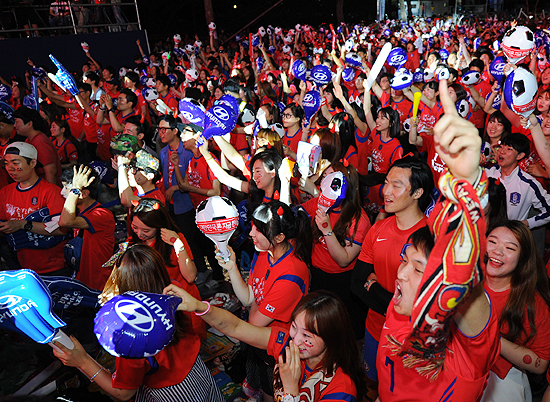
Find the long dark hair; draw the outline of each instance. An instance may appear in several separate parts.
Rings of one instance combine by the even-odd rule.
[[[340,138],[341,147],[340,152],[339,159],[343,159],[351,145],[356,149],[357,149],[355,138],[355,131],[356,127],[352,117],[347,112],[343,112],[334,115],[332,119],[331,123],[334,123],[334,127]]]
[[[109,278],[106,283],[100,298],[103,304],[115,296],[130,291],[139,291],[151,293],[162,294],[165,287],[169,285],[171,281],[165,265],[161,256],[156,250],[144,244],[137,244],[128,248],[117,260]],[[172,342],[177,342],[185,333],[190,326],[190,319],[183,312],[179,311],[175,314],[176,320],[176,330]]]
[[[275,237],[282,233],[285,237],[284,242],[294,245],[294,255],[311,268],[312,245],[313,244],[311,231],[309,227],[309,215],[300,207],[290,207],[278,200],[274,200],[267,203],[263,203],[256,208],[252,215],[252,222],[257,229],[265,236],[272,245],[275,245]]]
[[[511,289],[505,306],[499,319],[499,324],[502,336],[514,343],[523,335],[527,338],[522,344],[526,345],[537,336],[535,321],[536,293],[540,296],[550,309],[550,293],[547,274],[541,258],[537,250],[536,243],[532,234],[528,227],[520,221],[512,220],[506,220],[495,223],[490,229],[489,234],[497,228],[504,227],[511,231],[521,247],[517,265],[511,274],[510,283]],[[526,311],[529,324],[529,329],[524,326],[525,311]],[[502,329],[507,325],[507,331],[503,334]]]
[[[389,134],[390,138],[398,138],[400,135],[400,126],[401,126],[399,113],[391,107],[382,107],[377,113],[382,114],[389,120]]]
[[[359,402],[366,393],[366,386],[364,382],[364,374],[357,350],[357,346],[351,326],[349,315],[343,303],[339,297],[331,292],[321,290],[310,293],[302,298],[292,313],[291,322],[293,322],[300,313],[305,312],[305,326],[308,331],[322,338],[326,348],[322,364],[323,371],[328,375],[332,375],[336,367],[340,369],[351,378],[355,385],[357,392],[357,398]]]
[[[263,201],[265,195],[265,191],[258,188],[254,179],[254,165],[256,161],[260,160],[264,165],[267,171],[275,171],[274,186],[273,194],[274,196],[276,191],[280,193],[281,183],[278,173],[279,168],[282,162],[282,156],[274,149],[265,149],[263,150],[257,150],[250,162],[251,174],[251,178],[249,181],[250,186],[249,189],[249,202],[248,209],[249,221],[252,213]]]
[[[353,242],[361,217],[362,211],[360,194],[359,189],[359,177],[355,168],[350,164],[346,167],[342,162],[334,162],[331,166],[335,172],[340,171],[346,178],[348,182],[348,186],[345,199],[342,202],[340,215],[333,229],[334,234],[342,247],[346,247],[346,238]],[[313,219],[311,224],[314,238],[316,240],[322,238],[322,234]],[[356,222],[353,233],[350,233],[350,228],[353,222]]]
[[[319,145],[321,148],[321,152],[322,158],[328,160],[332,163],[337,162],[340,158],[340,151],[341,147],[340,140],[340,136],[331,132],[328,128],[321,128],[316,130],[313,136],[317,136],[319,139]]]
[[[60,131],[64,128],[63,136],[73,144],[77,150],[78,156],[82,156],[82,148],[79,141],[72,135],[71,131],[70,126],[66,120],[56,119],[55,119],[51,121],[50,126],[54,123],[59,127]],[[51,136],[51,132],[50,135],[48,136]]]
[[[170,216],[167,209],[162,203],[155,199],[151,198],[141,198],[137,206],[134,207],[130,215],[130,224],[135,216],[148,227],[157,229],[156,233],[154,246],[155,250],[159,252],[162,257],[165,265],[172,266],[178,263],[171,259],[173,247],[165,243],[161,237],[160,229],[165,228],[179,233],[180,231],[176,224]],[[135,232],[131,229],[130,238],[130,244],[138,244],[142,243]]]
[[[487,228],[490,228],[492,224],[507,219],[507,203],[506,190],[503,184],[499,182],[498,184],[496,178],[489,178],[488,190],[489,202],[487,207],[488,209],[485,215],[486,224]]]

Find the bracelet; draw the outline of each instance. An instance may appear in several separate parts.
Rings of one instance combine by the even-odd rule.
[[[377,279],[373,278],[369,280],[365,283],[364,287],[368,292],[370,288],[370,286],[373,282],[377,282]]]
[[[106,109],[105,105],[104,107],[100,107],[101,112],[102,111],[105,111]]]
[[[333,231],[330,231],[323,235],[324,236],[330,236],[328,237],[333,236]]]
[[[100,365],[100,367],[98,371],[89,379],[91,381],[89,382],[94,382],[94,379],[99,375],[101,371],[105,370],[103,366]]]
[[[113,106],[110,110],[109,108],[109,112],[111,112],[115,113],[116,110]]]
[[[198,316],[202,316],[206,314],[210,311],[211,305],[208,301],[203,301],[203,303],[207,304],[208,307],[207,308],[204,312],[200,313],[195,312],[195,315]]]

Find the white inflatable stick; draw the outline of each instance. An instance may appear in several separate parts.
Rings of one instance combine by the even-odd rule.
[[[378,76],[388,56],[392,49],[392,45],[389,42],[384,45],[379,54],[368,76],[366,81],[366,85],[364,85],[365,90],[366,94],[371,89],[372,85]]]

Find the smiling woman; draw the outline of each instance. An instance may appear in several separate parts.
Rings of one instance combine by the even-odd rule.
[[[490,297],[499,320],[501,337],[501,351],[500,358],[492,368],[487,387],[482,402],[505,400],[523,401],[531,400],[531,390],[524,370],[539,374],[544,373],[549,365],[550,355],[550,338],[538,334],[547,334],[550,330],[550,294],[547,275],[536,249],[534,238],[527,226],[518,221],[503,221],[493,225],[487,238],[487,259],[485,288]]]

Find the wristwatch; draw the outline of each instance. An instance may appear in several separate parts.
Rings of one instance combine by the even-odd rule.
[[[282,402],[293,402],[298,401],[298,396],[295,396],[291,394],[285,393],[284,393],[282,398]]]
[[[79,196],[81,195],[81,190],[77,188],[72,188],[74,189],[71,189],[70,193],[71,191],[71,193],[76,195]]]
[[[31,231],[33,228],[33,222],[31,221],[27,221],[24,226],[23,229],[26,231]]]

